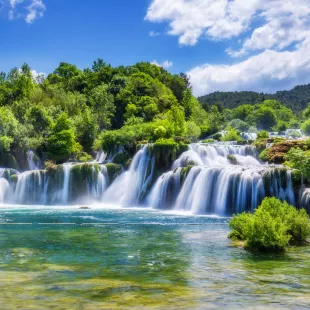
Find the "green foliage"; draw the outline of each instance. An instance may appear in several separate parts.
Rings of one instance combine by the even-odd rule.
[[[310,85],[304,85],[300,86],[297,86],[293,89],[289,91],[279,91],[275,94],[266,94],[247,91],[239,92],[218,92],[212,93],[208,95],[200,97],[199,100],[202,103],[208,103],[209,105],[213,105],[219,102],[223,104],[224,108],[235,108],[241,105],[251,103],[252,105],[261,103],[267,99],[276,100],[282,103],[286,107],[291,109],[295,112],[301,111],[305,109],[310,101]]]
[[[292,168],[296,169],[305,177],[308,182],[310,181],[310,151],[305,151],[299,148],[293,148],[289,150],[289,152],[285,155],[286,165],[287,165]]]
[[[264,130],[271,130],[272,127],[278,124],[277,123],[276,115],[273,109],[269,107],[265,107],[263,106],[255,112],[252,117],[257,127],[258,128]]]
[[[111,184],[115,179],[116,178],[121,174],[122,170],[121,165],[113,163],[109,163],[105,165],[108,173],[109,181]]]
[[[186,137],[193,141],[197,141],[198,139],[201,135],[201,131],[200,127],[194,122],[191,121],[187,122],[186,123]]]
[[[0,107],[0,135],[2,136],[15,137],[16,133],[17,133],[18,123],[17,119],[15,117],[10,108],[6,107]]]
[[[284,251],[289,244],[297,244],[306,242],[310,235],[310,224],[308,215],[304,209],[298,210],[286,202],[282,202],[275,198],[265,198],[260,206],[255,210],[254,214],[244,213],[233,217],[229,224],[233,231],[229,234],[229,238],[245,241],[245,248],[250,250],[269,251]]]
[[[269,159],[268,150],[266,149],[262,151],[259,156],[260,160],[264,161],[265,162],[269,161]]]
[[[214,143],[216,141],[214,139],[210,138],[208,139],[206,139],[201,142],[206,144],[210,143]]]
[[[240,119],[232,119],[234,120],[230,121],[228,126],[242,132],[244,132],[248,131],[248,130],[250,126],[245,122]]]
[[[112,117],[114,116],[115,110],[114,99],[113,95],[109,94],[107,90],[107,86],[103,84],[102,84],[93,89],[90,93],[90,97],[89,99],[92,107],[95,112],[96,110],[96,120],[99,126],[100,130],[108,128],[110,128],[112,124]]]
[[[2,153],[10,151],[10,147],[13,141],[13,138],[6,136],[0,136],[0,153]]]
[[[245,121],[248,116],[251,115],[254,109],[253,105],[248,104],[245,104],[241,105],[232,110],[232,119],[239,119],[243,121]]]
[[[269,134],[268,131],[259,131],[257,134],[257,139],[267,139],[269,138]]]
[[[71,155],[80,151],[81,150],[80,146],[75,139],[75,135],[73,126],[66,113],[62,113],[57,120],[55,125],[52,130],[51,134],[47,140],[47,144],[48,158],[57,162],[67,161]]]
[[[158,126],[154,131],[154,134],[157,139],[164,138],[167,132],[166,128],[162,126]]]
[[[310,120],[306,120],[302,125],[301,127],[304,132],[306,135],[310,135]]]
[[[228,128],[228,130],[221,139],[221,141],[240,141],[242,140],[239,133],[236,129],[232,128]]]

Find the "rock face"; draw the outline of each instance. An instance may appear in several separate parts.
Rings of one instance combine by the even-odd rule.
[[[285,162],[284,158],[287,153],[293,148],[302,148],[302,150],[305,146],[305,141],[301,140],[285,140],[280,142],[273,144],[270,148],[266,149],[261,153],[260,158],[271,163],[281,164]]]

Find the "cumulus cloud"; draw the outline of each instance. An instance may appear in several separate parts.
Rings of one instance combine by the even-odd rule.
[[[249,51],[271,48],[275,48],[280,50],[295,42],[300,42],[309,36],[310,22],[310,9],[309,0],[224,0],[154,0],[149,7],[145,19],[154,22],[161,22],[165,21],[169,23],[169,27],[168,34],[172,35],[179,36],[179,43],[185,45],[195,45],[201,37],[205,36],[213,40],[219,40],[230,39],[239,36],[249,30],[251,35],[242,43],[241,49],[234,51],[231,47],[226,51],[232,56],[240,56],[244,55]],[[252,30],[253,25],[260,24]]]
[[[42,0],[7,0],[9,8],[8,13],[8,17],[11,21],[12,20],[20,18],[24,18],[26,22],[30,24],[31,23],[36,19],[43,16],[44,12],[46,9],[46,7]]]
[[[160,63],[155,60],[152,62],[151,63],[159,67],[163,67],[161,68],[167,69],[171,68],[173,65],[174,64],[170,61],[166,60],[161,63]]]
[[[247,60],[231,65],[213,65],[207,64],[194,68],[188,72],[193,86],[195,95],[199,96],[216,91],[227,91],[250,90],[261,92],[274,92],[281,89],[289,89],[298,84],[310,83],[310,77],[309,73],[310,67],[310,39],[306,39],[295,51],[277,51],[268,49],[257,55],[249,57]]]
[[[290,88],[296,85],[310,82],[309,72],[310,66],[310,0],[215,0],[153,0],[148,9],[145,19],[152,22],[165,22],[169,24],[168,35],[179,36],[179,45],[196,45],[198,41],[204,38],[215,41],[226,40],[227,44],[226,53],[232,57],[243,57],[243,60],[232,63],[229,59],[225,59],[226,64],[219,64],[215,65],[207,63],[192,69],[188,72],[196,95],[201,95],[215,91],[226,91],[249,90],[272,92],[277,90]],[[235,42],[234,47],[230,46],[233,38]]]

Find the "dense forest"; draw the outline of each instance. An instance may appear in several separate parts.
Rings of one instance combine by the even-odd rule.
[[[298,117],[287,107],[275,100],[266,100],[265,96],[258,99],[250,92],[246,99],[233,103],[229,100],[223,105],[218,100],[200,104],[198,100],[193,96],[190,82],[186,74],[173,75],[156,65],[145,62],[126,67],[122,66],[115,68],[98,58],[91,67],[81,70],[72,64],[62,63],[48,76],[33,76],[30,67],[26,64],[9,72],[0,74],[0,153],[11,154],[17,159],[23,156],[29,150],[35,151],[41,158],[59,163],[69,160],[85,161],[92,160],[95,151],[102,149],[108,152],[121,145],[134,154],[138,144],[150,142],[176,147],[182,143],[186,144],[199,139],[212,138],[226,141],[241,140],[241,132],[257,132],[257,130],[282,131],[288,128],[301,128],[310,133],[310,108],[306,108]],[[285,104],[290,95],[282,95]],[[225,136],[216,134],[225,129]],[[299,87],[294,90],[298,94]],[[6,156],[0,156],[5,161]],[[3,161],[1,165],[8,166]],[[307,92],[303,92],[306,99]],[[228,110],[227,106],[234,108]]]
[[[307,85],[297,86],[291,90],[287,91],[279,91],[274,94],[267,94],[248,91],[232,92],[215,92],[198,98],[201,103],[203,104],[207,103],[211,105],[220,104],[225,108],[234,108],[242,104],[255,104],[260,103],[267,99],[280,101],[283,105],[291,109],[295,112],[299,112],[305,109],[310,101],[310,84]]]

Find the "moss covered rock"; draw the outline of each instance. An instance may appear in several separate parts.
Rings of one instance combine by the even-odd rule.
[[[113,163],[107,163],[106,166],[108,174],[109,182],[111,183],[122,173],[122,169],[121,165]]]
[[[8,153],[1,153],[0,158],[0,167],[5,168],[9,168],[17,170],[19,170],[19,167],[15,157],[12,154]]]
[[[272,163],[281,164],[285,162],[284,158],[287,153],[293,148],[302,148],[302,150],[305,146],[305,141],[297,140],[285,140],[276,143],[269,148],[265,150],[261,153],[260,158],[265,161]]]
[[[10,176],[10,181],[14,184],[16,184],[18,180],[18,175],[14,174]]]
[[[227,155],[227,158],[230,163],[234,165],[237,165],[238,161],[237,163],[237,159],[236,156],[235,156],[231,154]]]
[[[174,161],[184,152],[188,150],[188,144],[181,142],[180,143],[176,142],[172,139],[159,139],[152,145],[151,149],[152,153],[155,157],[155,166],[156,170],[161,171],[168,171]]]
[[[196,165],[193,164],[191,165],[189,165],[181,169],[181,183],[183,183],[187,177],[192,168]]]

